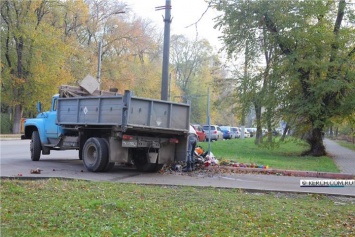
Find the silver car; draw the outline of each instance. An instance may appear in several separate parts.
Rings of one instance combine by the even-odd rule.
[[[234,138],[240,138],[241,134],[241,131],[239,127],[231,127],[232,135],[233,133]]]
[[[215,141],[223,139],[223,133],[219,126],[217,125],[205,125],[204,124],[203,129],[205,132],[207,141],[209,138],[212,142],[213,140]],[[210,128],[210,133],[209,131]]]

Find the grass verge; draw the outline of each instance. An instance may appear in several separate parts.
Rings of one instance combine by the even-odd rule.
[[[339,172],[339,170],[330,157],[324,156],[319,157],[305,156],[301,156],[301,153],[308,148],[307,144],[301,141],[293,139],[290,139],[284,142],[276,141],[272,149],[263,144],[258,146],[254,144],[254,138],[249,138],[247,139],[240,139],[224,140],[211,143],[211,152],[220,160],[229,160],[241,163],[252,163],[260,165],[267,165],[271,168],[280,169],[296,170],[326,172]],[[197,144],[200,145],[206,150],[208,150],[208,142],[201,142]]]
[[[355,151],[355,144],[354,144],[350,142],[340,140],[336,140],[336,144],[337,143],[342,146],[344,147],[352,150]]]
[[[5,180],[1,181],[1,236],[52,236],[95,236],[99,237],[124,236],[298,236],[355,236],[355,199],[310,194],[306,195],[275,193],[247,193],[237,189],[202,188],[167,186],[156,186],[99,182],[69,181],[53,179],[33,181]]]

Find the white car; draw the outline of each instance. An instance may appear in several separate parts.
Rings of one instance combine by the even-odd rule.
[[[223,133],[219,126],[217,125],[205,125],[204,124],[203,129],[206,135],[206,139],[208,140],[209,138],[211,141],[215,140],[215,141],[223,139]]]
[[[241,132],[240,128],[236,127],[231,127],[232,135],[233,133],[234,138],[240,138],[241,134]]]

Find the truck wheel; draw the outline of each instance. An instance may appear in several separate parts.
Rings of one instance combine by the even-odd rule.
[[[143,149],[135,149],[133,153],[133,161],[138,171],[145,172],[156,172],[156,163],[151,163],[150,164],[149,159],[147,156],[147,150]]]
[[[109,159],[109,141],[107,139],[103,138],[101,138],[105,143],[106,144],[106,148],[108,152],[107,164],[106,165],[103,170],[103,172],[105,172],[109,171],[114,167],[115,163],[116,162],[110,162]]]
[[[41,144],[39,135],[38,131],[33,131],[30,146],[31,156],[31,160],[34,161],[38,161],[40,160],[41,150]]]
[[[85,167],[88,171],[97,172],[103,171],[108,161],[108,150],[105,142],[102,138],[93,137],[88,139],[85,143],[83,150],[82,157],[83,155],[83,163]]]

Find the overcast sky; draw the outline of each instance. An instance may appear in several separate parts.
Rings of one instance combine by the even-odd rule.
[[[217,16],[218,12],[210,8],[204,16],[203,14],[209,5],[203,0],[171,0],[172,9],[171,14],[173,19],[171,26],[171,34],[182,34],[187,36],[192,40],[196,38],[196,27],[194,26],[187,27],[196,22],[203,16],[198,25],[198,39],[206,38],[212,46],[219,48],[221,44],[217,38],[220,34],[218,30],[213,29],[214,22],[213,18]],[[165,10],[155,11],[155,7],[164,6],[167,0],[124,0],[127,4],[136,14],[138,16],[151,19],[163,32],[164,26],[163,17],[165,14]]]

